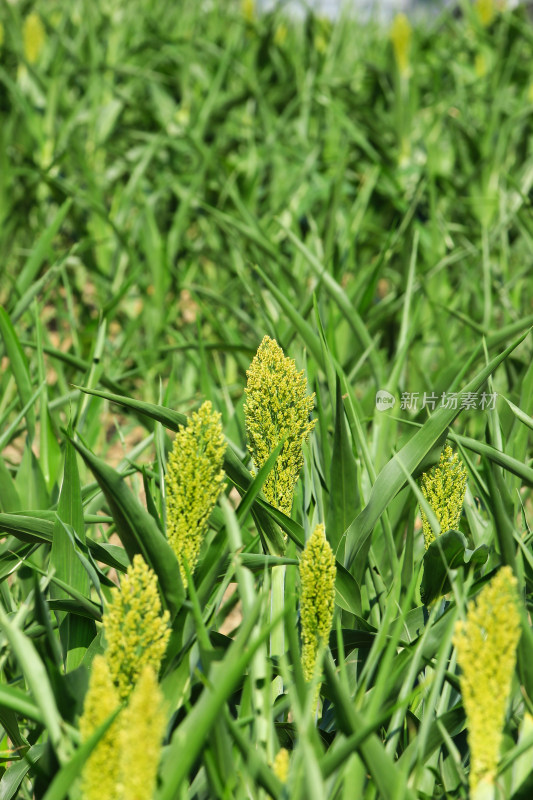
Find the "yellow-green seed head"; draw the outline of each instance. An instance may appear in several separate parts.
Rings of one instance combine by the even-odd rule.
[[[517,582],[510,567],[504,565],[479,594],[476,603],[469,606],[466,619],[456,623],[453,641],[457,651],[457,661],[462,671],[460,681],[463,703],[466,714],[471,761],[469,781],[472,796],[481,781],[492,782],[497,769],[507,702],[509,697],[516,660],[516,649],[520,636],[520,617],[518,606]]]
[[[81,778],[81,788],[83,800],[120,800],[116,787],[119,767],[119,753],[118,732],[120,720],[120,714],[98,743],[85,763]],[[106,658],[97,654],[93,660],[89,685],[85,699],[83,712],[79,724],[82,741],[86,742],[95,731],[113,712],[120,705],[120,699],[111,674]]]
[[[103,620],[107,647],[106,654],[112,676],[122,700],[129,696],[145,665],[150,665],[157,675],[171,633],[168,625],[169,615],[168,611],[162,612],[155,574],[140,555],[136,555],[126,574],[122,577],[120,589],[112,589],[113,597],[104,614]]]
[[[246,401],[244,408],[249,450],[257,470],[261,468],[279,442],[288,437],[278,458],[263,487],[264,494],[270,503],[287,515],[291,514],[294,490],[303,462],[302,444],[307,438],[315,423],[309,416],[313,407],[314,394],[307,396],[307,381],[303,371],[297,371],[294,360],[284,356],[283,351],[276,341],[265,335],[247,372]]]
[[[286,783],[289,775],[290,761],[290,757],[289,752],[286,748],[282,747],[276,754],[272,767],[273,772],[282,783]]]
[[[276,27],[274,34],[273,41],[276,46],[282,48],[287,38],[288,33],[288,29],[286,25],[281,21]]]
[[[122,716],[120,735],[120,769],[119,792],[120,800],[145,800],[153,797],[166,723],[162,702],[162,694],[157,682],[156,674],[150,665],[145,665]]]
[[[241,8],[243,17],[247,23],[251,23],[255,20],[256,16],[255,0],[241,0]]]
[[[497,13],[497,6],[495,0],[476,0],[475,7],[479,21],[484,27],[488,27],[491,24]]]
[[[45,42],[45,30],[40,17],[36,12],[31,12],[26,18],[23,25],[23,40],[24,52],[26,59],[30,64],[34,64],[38,59]]]
[[[395,17],[390,32],[390,36],[393,48],[395,58],[400,74],[404,75],[408,72],[409,66],[409,57],[412,34],[412,29],[407,16],[403,13],[398,13]]]
[[[175,438],[172,452],[168,459],[166,479],[166,494],[167,536],[179,562],[182,579],[186,586],[185,559],[192,574],[197,563],[202,543],[208,528],[208,519],[223,488],[224,472],[222,468],[226,447],[219,413],[214,411],[210,402],[206,401],[190,418],[187,425],[181,428]]]
[[[312,533],[301,555],[299,569],[301,584],[300,611],[302,643],[302,663],[305,680],[312,680],[319,649],[327,644],[332,625],[334,608],[336,570],[334,554],[326,538],[324,525],[318,524]]]
[[[429,472],[423,474],[422,479],[421,491],[431,507],[441,527],[441,533],[458,528],[466,491],[467,473],[462,461],[456,453],[454,454],[450,446],[446,446],[440,458],[439,465]],[[425,545],[426,549],[436,539],[426,514],[421,510],[421,515]]]

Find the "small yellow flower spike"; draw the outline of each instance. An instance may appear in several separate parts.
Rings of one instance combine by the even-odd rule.
[[[487,58],[485,54],[480,52],[476,55],[474,65],[475,72],[477,77],[481,79],[487,75],[488,69],[488,63]]]
[[[25,58],[31,64],[36,63],[42,50],[46,36],[44,27],[40,17],[36,12],[31,12],[26,18],[23,25],[23,42]]]
[[[83,800],[118,800],[119,796],[116,789],[119,765],[119,746],[117,734],[120,721],[120,715],[112,724],[98,743],[85,763],[81,778],[81,785]],[[97,654],[93,660],[89,685],[85,699],[83,712],[79,724],[82,741],[86,741],[120,704],[120,699],[105,657]]]
[[[496,4],[494,0],[476,0],[475,5],[476,12],[480,22],[484,27],[488,27],[496,16],[497,10]]]
[[[284,356],[283,351],[275,340],[265,335],[247,372],[246,401],[244,408],[249,450],[257,470],[261,468],[279,442],[288,436],[274,467],[264,483],[263,490],[268,502],[290,517],[292,507],[294,490],[303,462],[302,444],[314,427],[315,421],[309,419],[315,395],[307,396],[307,381],[303,371],[298,372],[294,360]]]
[[[166,722],[162,704],[162,695],[152,666],[146,664],[130,697],[127,708],[122,712],[120,735],[120,771],[119,792],[120,800],[143,800],[153,797]]]
[[[281,22],[276,27],[274,34],[273,41],[275,45],[281,48],[284,44],[287,38],[288,33],[288,29],[286,25]]]
[[[412,32],[412,28],[406,15],[402,13],[398,13],[394,18],[390,33],[395,58],[400,74],[403,75],[407,74],[409,67],[409,53],[411,44]]]
[[[273,772],[282,783],[286,783],[289,775],[290,759],[289,751],[283,747],[276,754],[272,767]]]
[[[222,468],[226,447],[219,413],[214,411],[210,402],[206,401],[190,418],[187,425],[179,430],[175,438],[172,452],[168,459],[166,481],[166,493],[167,537],[179,561],[182,580],[186,586],[185,558],[192,575],[198,560],[201,546],[207,530],[209,517],[223,488],[224,472]]]
[[[107,646],[106,654],[111,674],[116,685],[121,699],[126,699],[130,694],[145,665],[149,664],[157,674],[171,633],[168,625],[169,611],[161,612],[161,604],[157,589],[156,576],[140,555],[136,555],[126,574],[122,577],[120,589],[112,589],[113,597],[104,614],[103,621]]]
[[[458,528],[466,491],[467,473],[462,461],[457,454],[454,454],[450,446],[446,446],[440,458],[439,465],[429,472],[423,474],[421,488],[422,492],[435,514],[440,524],[442,533]],[[427,517],[421,508],[421,516],[426,550],[435,537]]]
[[[460,682],[464,708],[466,713],[471,760],[469,783],[472,798],[479,785],[493,782],[497,769],[507,702],[509,697],[516,660],[516,649],[520,636],[520,617],[518,606],[517,581],[509,566],[503,566],[479,594],[475,605],[469,605],[466,620],[456,622],[453,641],[457,652],[457,661],[462,671]]]
[[[247,23],[252,23],[256,17],[255,0],[242,0],[241,7],[243,17]]]
[[[312,679],[320,646],[327,645],[332,625],[334,608],[336,571],[334,554],[326,538],[324,524],[319,524],[314,529],[301,555],[299,569],[301,584],[300,611],[303,647],[302,652],[302,663],[304,676],[307,681]]]
[[[1,21],[0,22],[0,48],[1,48],[4,42],[4,27]]]

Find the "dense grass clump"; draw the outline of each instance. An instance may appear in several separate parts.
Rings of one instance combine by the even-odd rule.
[[[533,362],[532,354],[533,28],[525,9],[504,10],[487,0],[420,24],[399,15],[389,29],[343,16],[339,21],[255,13],[254,4],[89,0],[0,2],[0,797],[30,800],[174,800],[528,798],[533,786],[532,494]]]

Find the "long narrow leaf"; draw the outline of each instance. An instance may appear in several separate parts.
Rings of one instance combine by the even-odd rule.
[[[32,397],[33,393],[30,374],[27,360],[14,328],[8,315],[4,308],[0,306],[0,334],[3,339],[6,351],[16,383],[22,406],[27,408],[25,413],[30,441],[33,440],[35,429],[35,413],[33,409]]]
[[[40,707],[30,699],[26,693],[19,689],[6,685],[0,684],[0,706],[16,711],[19,715],[35,721],[44,725],[44,716]]]
[[[49,226],[41,235],[28,259],[25,264],[17,280],[17,287],[19,295],[23,295],[36,277],[42,264],[47,256],[52,243],[69,211],[72,204],[72,199],[68,198],[63,204],[57,212],[52,222]]]
[[[78,596],[87,597],[89,593],[89,577],[76,553],[73,543],[66,532],[65,525],[71,526],[80,541],[85,544],[85,529],[80,484],[75,450],[71,442],[67,440],[63,480],[58,508],[58,518],[54,526],[50,563],[55,571],[55,577],[73,589]],[[60,625],[60,633],[66,655],[67,672],[76,668],[81,662],[86,649],[96,634],[95,626],[90,622],[75,615],[57,614]],[[57,600],[64,599],[68,596],[55,582],[51,588],[51,597]]]
[[[0,604],[0,626],[9,644],[19,663],[29,688],[49,733],[51,741],[60,761],[64,761],[68,752],[61,727],[61,719],[47,673],[46,669],[30,639],[21,632],[10,620]]]
[[[155,521],[130,491],[121,475],[92,453],[79,442],[72,440],[74,447],[78,450],[96,478],[109,505],[119,536],[131,561],[136,553],[141,553],[158,577],[165,605],[169,610],[173,619],[184,601],[184,591],[181,581],[177,559],[169,543],[159,529]]]

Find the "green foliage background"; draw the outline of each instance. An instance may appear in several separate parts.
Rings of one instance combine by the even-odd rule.
[[[237,3],[95,0],[1,3],[0,92],[0,514],[0,653],[1,797],[77,797],[76,778],[87,756],[76,731],[92,658],[101,648],[100,617],[111,587],[137,551],[157,572],[163,604],[171,611],[173,632],[160,680],[170,710],[156,798],[333,798],[468,797],[468,745],[451,638],[454,621],[494,568],[509,563],[519,579],[525,618],[498,782],[500,797],[527,797],[531,786],[532,639],[528,614],[533,576],[531,545],[532,307],[533,28],[524,8],[502,13],[485,29],[470,6],[414,27],[408,74],[399,75],[386,29],[356,20],[290,22],[279,14],[248,17]],[[290,520],[267,505],[250,473],[242,406],[246,368],[267,332],[307,373],[317,416]],[[216,510],[187,600],[164,536],[164,468],[173,432],[206,397],[221,411],[227,440],[227,496]],[[338,562],[336,614],[321,690],[323,706],[316,725],[299,661],[297,562],[306,535],[322,521]],[[425,562],[418,512],[418,475],[436,461],[447,436],[470,472],[462,523]],[[270,567],[285,563],[285,656],[268,657]],[[423,393],[498,392],[494,409],[421,409]],[[23,43],[24,18],[34,9],[42,18],[46,36],[36,62],[28,64]],[[292,751],[289,782],[283,785],[270,768],[280,744]],[[397,396],[395,408],[381,413],[374,402],[380,388]],[[420,393],[417,411],[399,408],[401,392]],[[273,705],[270,682],[280,674],[285,692]]]

